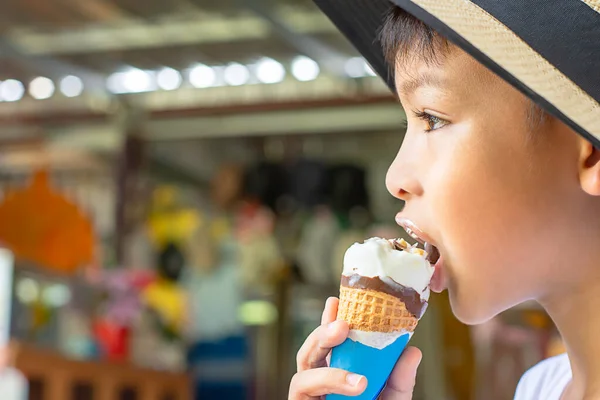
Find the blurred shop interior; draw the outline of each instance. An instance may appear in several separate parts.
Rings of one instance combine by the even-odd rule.
[[[372,236],[404,237],[392,218],[402,205],[385,191],[384,176],[402,141],[406,115],[386,87],[310,0],[60,0],[30,1],[8,0],[2,4],[0,50],[0,245],[14,254],[14,273],[0,272],[0,293],[10,293],[0,305],[0,316],[10,314],[10,324],[0,327],[10,333],[10,365],[27,380],[28,398],[36,400],[181,400],[271,400],[286,398],[296,353],[306,336],[318,325],[325,299],[337,294],[343,254],[348,245]],[[454,320],[445,294],[434,298],[412,341],[425,352],[415,399],[511,400],[519,376],[532,364],[563,349],[550,321],[535,305],[527,304],[473,329]],[[13,263],[0,260],[0,267],[10,270]]]

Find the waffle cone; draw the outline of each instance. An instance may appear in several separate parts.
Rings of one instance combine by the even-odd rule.
[[[413,332],[417,325],[418,319],[407,310],[405,304],[398,298],[389,294],[377,291],[340,286],[340,299],[337,319],[346,321],[352,329],[363,331],[389,333],[403,331]]]

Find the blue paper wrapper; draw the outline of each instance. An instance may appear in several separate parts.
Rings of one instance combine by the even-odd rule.
[[[349,339],[332,350],[331,359],[331,367],[341,369],[365,376],[369,382],[366,389],[360,396],[347,396],[335,394],[327,395],[325,400],[341,400],[345,399],[364,400],[374,400],[378,397],[385,385],[398,359],[404,350],[411,336],[407,333],[400,336],[391,344],[382,349],[377,349]]]

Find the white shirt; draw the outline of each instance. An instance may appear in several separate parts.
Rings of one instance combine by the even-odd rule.
[[[547,359],[541,362],[526,372],[521,379],[517,388],[514,400],[560,400],[561,397],[566,387],[572,378],[572,374],[569,361],[567,354],[563,354],[558,356]]]

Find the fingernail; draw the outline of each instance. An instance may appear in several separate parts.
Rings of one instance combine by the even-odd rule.
[[[351,373],[346,376],[346,380],[349,385],[353,386],[357,386],[360,381],[363,377],[363,376],[357,374]]]

